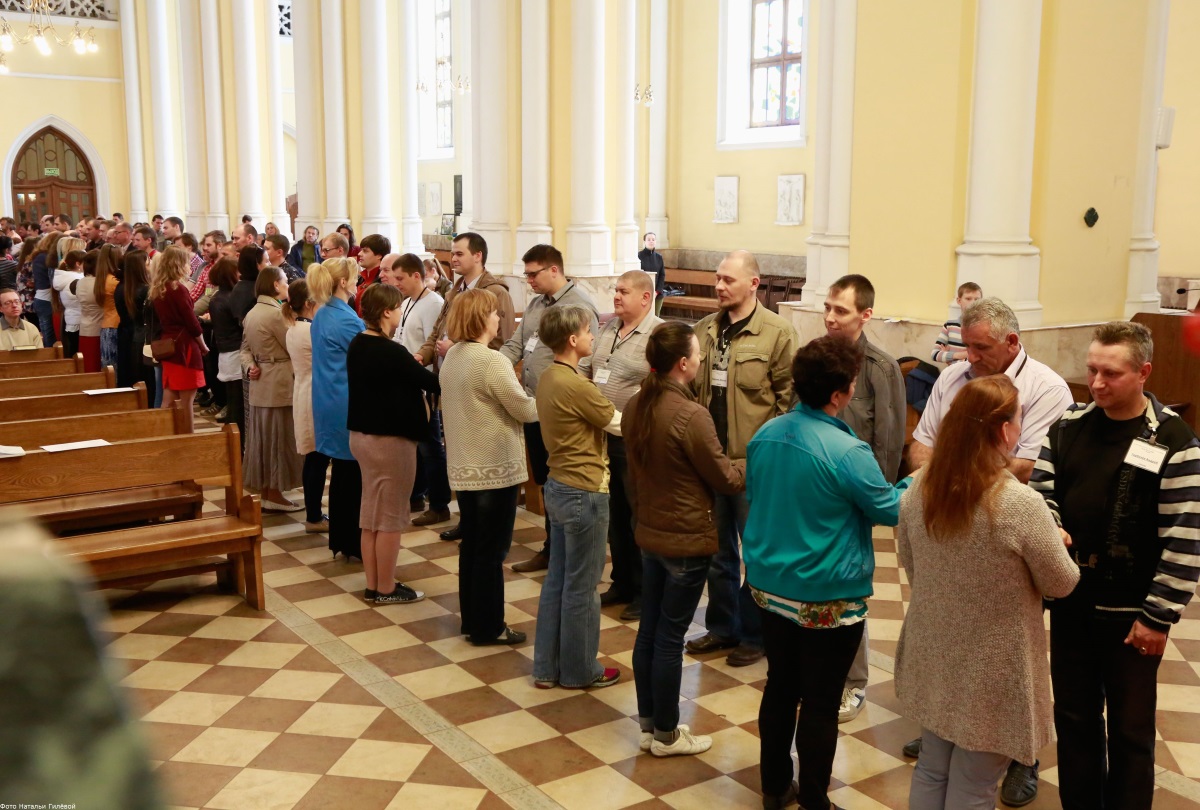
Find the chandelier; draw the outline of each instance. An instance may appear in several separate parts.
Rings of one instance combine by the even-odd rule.
[[[634,104],[639,103],[648,108],[653,105],[654,99],[650,83],[642,90],[640,84],[635,84],[633,98]]]
[[[461,74],[454,80],[449,79],[449,71],[450,60],[442,58],[438,58],[435,73],[442,73],[442,66],[448,67],[445,71],[447,77],[434,83],[439,95],[456,92],[460,97],[471,91],[471,83],[469,77],[464,78]],[[417,82],[416,88],[419,93],[426,94],[430,91],[429,85],[422,79]]]
[[[79,22],[75,23],[68,39],[60,36],[51,19],[51,13],[55,5],[54,0],[26,0],[25,5],[30,15],[25,34],[20,36],[14,32],[6,18],[0,16],[0,74],[7,74],[9,70],[4,54],[13,51],[16,44],[26,45],[32,42],[42,56],[49,56],[52,52],[50,42],[51,38],[61,47],[72,46],[77,54],[96,53],[99,49],[95,41],[94,28],[90,27],[85,33],[82,29]]]

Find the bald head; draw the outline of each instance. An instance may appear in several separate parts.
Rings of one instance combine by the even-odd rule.
[[[730,315],[732,320],[737,320],[741,317],[748,316],[755,306],[757,289],[759,285],[760,272],[757,261],[751,252],[743,250],[737,250],[728,254],[717,268],[715,286],[719,307]]]
[[[720,264],[731,272],[738,272],[749,278],[760,278],[759,266],[754,254],[746,250],[736,250],[729,253]]]
[[[390,271],[393,269],[395,261],[399,258],[399,254],[395,253],[388,253],[381,259],[380,264],[381,272],[386,271]]]

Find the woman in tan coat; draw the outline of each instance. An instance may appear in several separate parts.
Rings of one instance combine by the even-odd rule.
[[[296,512],[303,507],[288,500],[282,492],[300,487],[302,460],[296,449],[292,405],[294,379],[286,342],[288,326],[283,314],[280,299],[287,298],[287,281],[282,269],[269,266],[261,269],[255,284],[256,302],[243,320],[242,364],[249,374],[249,405],[253,406],[247,420],[247,437],[244,461],[244,482],[246,487],[262,489],[263,510]]]
[[[651,371],[623,412],[621,423],[628,455],[631,483],[628,489],[637,516],[635,538],[643,557],[642,615],[633,655],[642,749],[660,757],[703,753],[713,745],[710,737],[691,734],[688,726],[679,724],[679,698],[684,640],[706,582],[711,559],[718,549],[718,533],[713,518],[713,490],[730,496],[745,490],[745,460],[731,462],[722,451],[710,411],[695,400],[690,387],[700,366],[699,344],[692,327],[678,321],[657,325],[647,340],[646,354]]]
[[[994,808],[997,783],[1013,759],[1035,765],[1037,752],[1052,740],[1052,711],[1042,598],[1067,596],[1077,584],[1080,574],[1042,497],[1005,469],[1021,431],[1018,392],[1008,376],[994,375],[970,381],[956,397],[941,427],[933,457],[903,497],[897,533],[899,557],[913,589],[897,652],[896,691],[908,715],[922,725],[921,751],[910,789],[910,810]]]

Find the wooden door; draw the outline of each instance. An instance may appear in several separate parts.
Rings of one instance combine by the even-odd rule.
[[[82,218],[96,216],[96,196],[93,172],[89,162],[77,145],[61,132],[51,127],[44,127],[27,141],[14,165],[12,179],[14,216],[20,221],[36,221],[43,215],[67,214],[75,224]]]

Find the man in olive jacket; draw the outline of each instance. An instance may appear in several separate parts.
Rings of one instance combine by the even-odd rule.
[[[765,422],[788,411],[793,403],[791,364],[798,340],[790,322],[760,305],[757,298],[760,276],[757,260],[749,251],[733,251],[721,263],[716,272],[716,289],[720,311],[701,320],[695,327],[700,349],[700,368],[693,385],[698,401],[710,410],[724,451],[732,459],[745,459],[747,443]],[[748,500],[745,495],[717,495],[714,513],[719,535],[719,548],[708,573],[709,602],[706,613],[707,635],[687,643],[688,652],[695,654],[736,647],[726,661],[732,666],[747,666],[763,658],[760,616],[748,588],[741,581],[740,539],[748,516]]]

